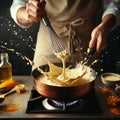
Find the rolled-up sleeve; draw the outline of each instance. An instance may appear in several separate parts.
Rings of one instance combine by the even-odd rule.
[[[105,2],[104,5],[104,12],[102,18],[108,14],[112,14],[116,16],[117,20],[116,24],[118,24],[118,23],[120,16],[120,0],[108,0],[108,2]]]
[[[22,27],[23,28],[27,28],[31,26],[32,25],[26,26],[25,26],[19,23],[16,16],[17,14],[18,9],[22,7],[25,7],[27,2],[29,1],[27,0],[13,0],[13,2],[10,8],[10,13],[12,18],[18,26]]]

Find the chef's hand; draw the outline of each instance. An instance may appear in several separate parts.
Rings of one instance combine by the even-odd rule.
[[[93,54],[94,57],[98,57],[101,53],[106,47],[107,43],[106,45],[106,40],[109,33],[111,29],[115,24],[116,23],[116,19],[115,15],[111,14],[107,14],[109,15],[104,16],[101,23],[95,28],[93,30],[91,34],[91,39],[89,43],[89,47],[90,49],[96,46],[96,51],[94,55]]]
[[[89,43],[89,48],[92,49],[94,47],[96,47],[96,50],[93,56],[96,57],[98,57],[101,53],[103,49],[104,51],[104,49],[106,46],[106,40],[108,33],[109,32],[105,30],[104,25],[102,25],[102,23],[95,28],[93,30],[91,34],[91,39]]]
[[[26,7],[23,7],[18,10],[17,15],[17,19],[20,24],[28,26],[26,25],[28,25],[39,22],[41,19],[43,14],[46,14],[45,7],[46,3],[45,0],[40,0],[40,2],[36,0],[29,0],[27,4],[26,3]]]
[[[36,0],[29,0],[29,1],[26,6],[27,18],[31,23],[35,23],[40,21],[42,17],[43,14],[45,14],[45,6],[46,2],[43,0],[42,0],[39,2]]]

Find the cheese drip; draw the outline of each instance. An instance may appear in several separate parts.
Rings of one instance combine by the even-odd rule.
[[[68,54],[66,50],[63,51],[59,53],[56,53],[57,58],[58,58],[62,61],[63,69],[62,74],[57,77],[57,79],[63,81],[69,78],[66,77],[66,70],[65,72],[66,68],[66,61],[68,57]]]

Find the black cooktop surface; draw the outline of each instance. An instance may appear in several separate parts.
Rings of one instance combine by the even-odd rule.
[[[49,109],[49,110],[44,107],[43,102],[44,100],[45,102],[46,98],[42,96],[33,88],[31,91],[31,95],[29,100],[28,101],[26,112],[27,113],[74,113],[89,114],[102,114],[102,112],[99,102],[98,98],[97,98],[95,90],[92,91],[87,95],[85,97],[75,101],[76,102],[72,102],[76,104],[74,105],[69,105],[67,106],[66,104],[66,108],[63,107],[59,109]],[[49,103],[49,98],[48,101]]]

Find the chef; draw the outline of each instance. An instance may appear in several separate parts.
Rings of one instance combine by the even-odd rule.
[[[13,0],[10,10],[11,15],[14,20],[20,27],[24,28],[28,28],[32,26],[32,24],[39,22],[40,23],[40,27],[37,35],[37,39],[35,52],[33,61],[35,62],[36,66],[40,66],[45,64],[48,62],[44,59],[46,58],[53,63],[61,62],[60,61],[54,54],[52,50],[49,32],[43,23],[41,19],[43,14],[47,15],[50,21],[51,25],[57,34],[63,41],[66,46],[69,53],[69,57],[68,61],[72,63],[80,62],[88,48],[92,49],[95,45],[96,51],[94,55],[94,56],[98,56],[101,52],[106,46],[106,39],[110,31],[116,24],[117,19],[117,15],[119,11],[120,3],[116,0],[112,1],[102,0],[45,0],[41,0],[40,2],[36,0]]]

